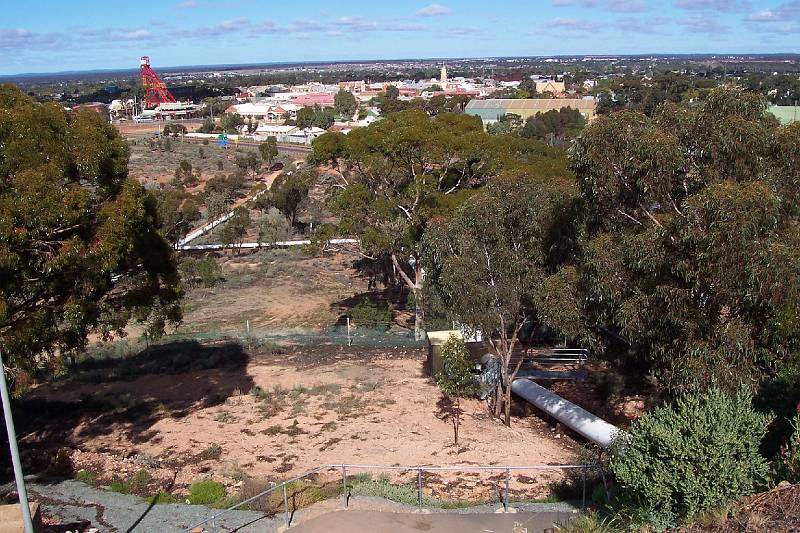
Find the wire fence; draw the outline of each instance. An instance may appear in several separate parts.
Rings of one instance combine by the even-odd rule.
[[[201,343],[216,343],[231,342],[240,344],[250,352],[278,352],[288,346],[349,346],[367,348],[425,348],[428,342],[416,340],[413,331],[397,328],[389,328],[384,325],[358,326],[336,325],[318,329],[300,328],[249,328],[246,323],[241,328],[209,329],[200,330],[190,329],[181,329],[157,339],[131,336],[104,343],[95,344],[79,359],[115,359],[124,358],[154,347],[185,341],[195,341]]]
[[[417,507],[420,511],[425,508],[428,500],[424,493],[426,475],[436,473],[500,472],[500,494],[504,512],[509,512],[511,501],[511,482],[512,472],[558,471],[576,474],[579,481],[581,507],[585,510],[587,503],[587,486],[589,474],[593,472],[600,476],[605,488],[605,476],[601,466],[594,464],[572,465],[547,465],[543,464],[522,466],[472,465],[437,466],[419,465],[413,466],[360,464],[345,464],[322,465],[270,487],[230,507],[212,513],[204,520],[181,529],[184,533],[196,533],[200,531],[208,533],[216,533],[221,530],[219,521],[235,511],[249,509],[250,505],[275,493],[282,494],[283,505],[282,514],[286,527],[291,526],[294,513],[298,508],[290,509],[289,500],[289,488],[292,484],[318,475],[325,472],[334,472],[341,480],[341,495],[343,508],[348,509],[353,487],[350,481],[355,473],[367,471],[391,471],[413,473],[416,480]],[[232,524],[228,521],[225,525],[225,530],[230,530]],[[252,523],[252,518],[248,516],[245,520]]]

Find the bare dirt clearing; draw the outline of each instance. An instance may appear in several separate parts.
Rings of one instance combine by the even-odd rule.
[[[248,320],[254,334],[267,329],[272,333],[295,328],[320,329],[337,322],[345,309],[337,303],[369,289],[367,281],[358,276],[352,265],[353,255],[337,254],[321,257],[309,257],[299,250],[274,250],[239,256],[229,253],[219,258],[225,280],[213,288],[197,287],[187,294],[184,304],[184,325],[181,331],[202,332],[245,332]]]
[[[327,332],[360,300],[376,291],[354,270],[352,253],[310,258],[299,250],[275,250],[246,255],[220,255],[225,280],[213,288],[190,288],[184,301],[185,322],[174,339],[146,348],[142,341],[95,347],[96,358],[79,363],[66,377],[38,386],[20,404],[28,415],[20,424],[21,443],[33,471],[46,471],[64,477],[81,470],[96,484],[139,483],[135,493],[149,495],[165,491],[185,496],[191,483],[207,477],[221,482],[234,494],[245,490],[250,480],[278,481],[326,463],[350,463],[388,465],[509,465],[575,463],[579,445],[521,404],[510,430],[492,418],[481,400],[465,401],[460,447],[454,448],[452,427],[440,405],[441,393],[425,370],[425,348],[409,346],[408,333],[379,332],[381,344],[362,346],[337,345]],[[496,500],[503,472],[453,474],[427,473],[425,489],[440,499]],[[512,496],[523,498],[547,497],[565,474],[555,471],[513,473],[511,486]],[[307,335],[303,344],[281,340],[288,331]],[[410,482],[416,473],[392,473],[392,482]],[[404,315],[395,311],[395,322]]]
[[[246,476],[278,480],[326,463],[397,464],[559,464],[573,462],[577,446],[570,438],[556,434],[546,423],[535,417],[516,419],[510,430],[490,418],[483,403],[477,400],[466,402],[459,449],[452,446],[452,426],[438,414],[437,400],[441,395],[424,370],[424,350],[416,349],[385,350],[326,346],[292,348],[281,354],[263,354],[225,366],[237,357],[232,351],[219,359],[220,368],[194,369],[170,375],[144,374],[129,380],[39,387],[27,401],[44,408],[36,418],[48,431],[28,431],[23,440],[27,448],[68,446],[76,468],[94,472],[110,481],[145,468],[158,481],[175,480],[174,488],[179,492],[196,479],[209,476],[232,487]],[[514,489],[524,489],[529,498],[549,495],[550,484],[562,478],[561,472],[527,473],[514,476]],[[481,496],[481,486],[492,476],[476,475],[466,485],[472,498]],[[447,476],[430,476],[427,483],[444,482]],[[205,361],[208,355],[186,353]],[[457,489],[453,486],[446,489],[448,494]]]

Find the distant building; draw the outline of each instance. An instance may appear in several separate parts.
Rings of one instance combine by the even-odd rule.
[[[782,125],[787,125],[800,120],[800,106],[769,106],[768,111],[777,118]]]
[[[559,82],[554,80],[546,79],[548,80],[535,80],[535,85],[536,93],[541,94],[548,92],[554,95],[560,95],[565,93],[566,89],[564,81]]]
[[[444,88],[445,84],[447,84],[448,80],[447,74],[447,70],[445,65],[442,65],[440,73],[440,82]]]
[[[467,104],[464,113],[480,117],[485,126],[499,120],[502,115],[509,114],[516,114],[524,120],[532,116],[552,110],[557,110],[567,107],[578,110],[589,123],[596,117],[597,100],[593,99],[500,99],[472,100]]]
[[[292,98],[291,103],[305,107],[318,105],[321,107],[334,107],[334,99],[335,95],[333,93],[323,92],[318,92],[316,93],[309,93],[300,95]]]
[[[290,119],[295,119],[297,111],[303,106],[289,103],[274,104],[258,103],[245,103],[231,106],[225,110],[228,113],[236,113],[246,119],[261,122],[275,123],[284,121],[287,116]]]

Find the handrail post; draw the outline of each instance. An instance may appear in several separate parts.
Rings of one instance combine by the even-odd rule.
[[[287,527],[289,527],[290,523],[288,503],[288,498],[286,484],[284,481],[283,486],[283,493],[285,512],[285,522]]]
[[[508,513],[509,501],[509,496],[510,474],[510,469],[506,466],[505,473],[505,482],[504,505],[504,511]]]
[[[341,468],[342,472],[342,476],[343,492],[345,508],[348,508],[349,501],[348,494],[347,481],[346,466],[343,464]]]
[[[422,508],[422,482],[423,484],[422,477],[422,470],[420,467],[418,470],[418,507],[421,512]]]
[[[215,515],[212,514],[210,518],[210,527],[211,533],[216,533],[216,519]]]
[[[586,508],[586,489],[587,475],[586,471],[587,469],[587,465],[584,465],[582,471],[583,469],[583,480],[582,501],[582,509],[585,510]]]

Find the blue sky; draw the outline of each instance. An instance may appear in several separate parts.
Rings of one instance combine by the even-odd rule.
[[[261,0],[188,0],[152,2],[65,1],[43,0],[36,2],[4,1],[0,23],[0,74],[110,68],[137,68],[139,55],[150,55],[154,67],[204,64],[355,59],[514,56],[565,54],[683,53],[745,53],[800,52],[800,0],[457,0],[440,2],[316,0],[291,1]]]

